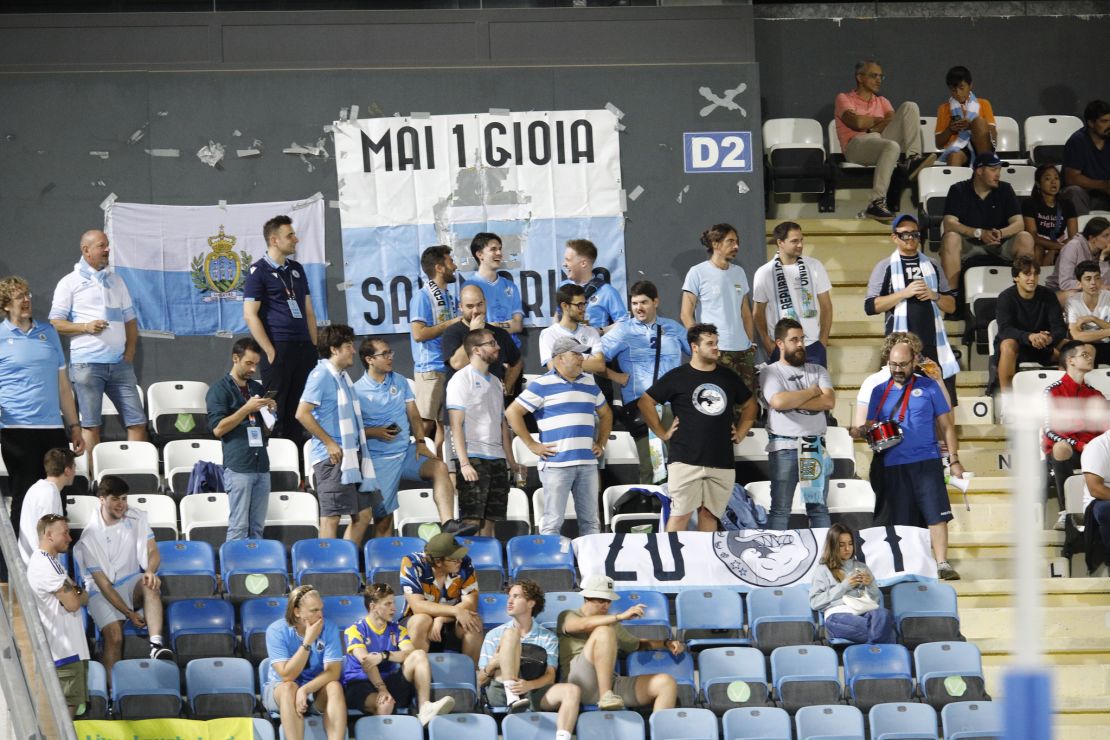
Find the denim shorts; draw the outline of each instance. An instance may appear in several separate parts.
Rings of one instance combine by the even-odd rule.
[[[137,387],[137,380],[132,364],[122,361],[116,363],[74,363],[70,365],[69,376],[77,397],[81,426],[85,428],[96,428],[102,425],[102,397],[106,394],[116,408],[125,426],[129,427],[146,424],[147,418]]]

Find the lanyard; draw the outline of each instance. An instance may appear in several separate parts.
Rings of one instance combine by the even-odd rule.
[[[233,383],[242,395],[245,403],[250,398],[249,393],[249,385],[240,386],[232,380]],[[248,423],[252,426],[256,425],[257,421],[254,414],[252,413],[248,415]]]
[[[912,388],[915,378],[911,375],[910,380],[903,389],[900,401],[901,407],[899,411],[898,420],[899,424],[904,421],[905,416],[909,400],[909,392]],[[893,377],[888,383],[881,397],[879,406],[877,410],[880,415],[891,388],[893,387],[894,382]]]
[[[275,268],[273,271],[274,275],[278,277],[286,293],[289,300],[295,300],[296,296],[294,288],[294,279],[290,274],[288,285],[282,273],[287,269],[279,268]],[[287,265],[283,267],[287,268]]]

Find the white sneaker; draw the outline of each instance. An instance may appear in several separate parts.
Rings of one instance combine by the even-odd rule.
[[[1061,512],[1053,528],[1056,531],[1064,531],[1066,527],[1066,523],[1068,515],[1068,512]]]
[[[446,696],[439,700],[432,702],[427,702],[418,710],[418,718],[422,726],[427,726],[433,717],[442,714],[450,713],[456,703],[452,696]]]

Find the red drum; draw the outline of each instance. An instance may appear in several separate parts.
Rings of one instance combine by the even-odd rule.
[[[903,440],[903,432],[897,420],[889,420],[876,422],[864,432],[869,445],[874,452],[881,452],[897,445]]]

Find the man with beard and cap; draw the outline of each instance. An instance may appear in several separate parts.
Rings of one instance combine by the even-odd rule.
[[[959,575],[947,560],[947,523],[953,518],[937,436],[938,428],[949,452],[952,476],[961,477],[965,471],[958,458],[956,429],[948,412],[950,408],[937,381],[915,374],[915,355],[910,343],[900,343],[893,346],[889,356],[890,380],[875,387],[872,392],[867,414],[867,428],[878,421],[895,420],[901,429],[902,441],[877,454],[883,457],[878,482],[883,490],[892,525],[928,526],[939,577],[944,580],[959,580]]]
[[[780,359],[764,366],[760,374],[761,395],[768,409],[767,423],[771,486],[771,506],[767,528],[773,530],[786,530],[795,489],[800,479],[810,528],[828,527],[830,523],[827,505],[828,481],[831,474],[831,460],[825,448],[826,412],[835,407],[835,393],[829,372],[822,365],[806,362],[805,332],[799,321],[784,317],[776,323],[774,335]]]

